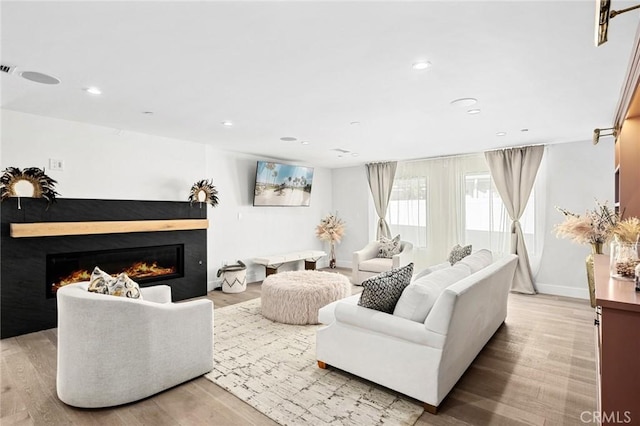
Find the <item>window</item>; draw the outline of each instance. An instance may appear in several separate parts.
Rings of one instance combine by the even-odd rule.
[[[491,178],[490,173],[467,173],[465,177],[465,201],[464,205],[465,213],[465,243],[479,248],[483,247],[490,248],[497,253],[504,254],[508,252],[510,247],[509,239],[511,226],[511,221]],[[526,244],[530,253],[535,253],[535,241],[534,237],[535,223],[534,219],[535,201],[533,190],[524,213],[520,220],[524,235]]]
[[[392,235],[400,234],[403,240],[411,241],[415,247],[426,247],[427,243],[427,177],[418,177],[414,178],[395,179],[387,211],[387,222],[389,223]]]

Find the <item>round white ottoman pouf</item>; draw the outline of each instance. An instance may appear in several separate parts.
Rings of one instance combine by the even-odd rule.
[[[318,324],[318,310],[329,303],[349,296],[351,292],[351,283],[347,277],[339,273],[316,271],[291,271],[270,275],[262,282],[261,299],[261,312],[264,317],[280,323],[300,325],[309,324]]]

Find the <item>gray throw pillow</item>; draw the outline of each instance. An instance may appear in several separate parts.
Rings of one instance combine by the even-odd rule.
[[[472,245],[468,245],[463,247],[458,244],[456,244],[452,249],[448,257],[448,260],[452,266],[453,265],[461,260],[465,257],[471,254],[472,250]]]
[[[362,283],[363,289],[359,300],[358,305],[368,308],[392,314],[396,304],[402,294],[403,290],[410,284],[413,271],[413,262],[403,267],[395,268],[368,279]]]
[[[400,235],[398,235],[392,239],[384,237],[380,237],[379,241],[379,249],[377,257],[380,258],[391,258],[395,255],[400,253],[401,247]]]

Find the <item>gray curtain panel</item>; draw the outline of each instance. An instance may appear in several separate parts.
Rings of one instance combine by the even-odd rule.
[[[511,253],[518,255],[519,259],[511,291],[528,294],[536,294],[528,255],[521,226],[519,221],[524,211],[534,184],[538,169],[543,156],[544,146],[530,146],[528,147],[514,148],[485,152],[485,156],[494,182],[512,222],[511,231]]]
[[[386,162],[382,163],[372,163],[366,164],[367,176],[377,214],[379,218],[378,222],[376,235],[378,240],[382,235],[390,239],[391,235],[389,227],[385,219],[387,209],[392,189],[397,166],[397,162]]]

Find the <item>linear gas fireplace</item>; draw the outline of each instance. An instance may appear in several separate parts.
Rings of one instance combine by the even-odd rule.
[[[66,283],[88,280],[93,269],[97,266],[112,275],[125,271],[143,288],[162,284],[170,287],[172,302],[203,296],[207,293],[207,209],[193,206],[188,202],[161,201],[75,199],[59,198],[55,204],[49,205],[43,198],[20,198],[12,198],[3,201],[0,210],[0,280],[0,339],[57,327],[57,290]]]
[[[95,266],[114,276],[123,272],[140,284],[169,279],[184,277],[184,244],[168,245],[82,252],[47,254],[46,259],[46,298],[53,298],[59,288],[65,285],[89,280]]]

